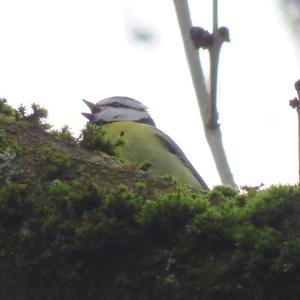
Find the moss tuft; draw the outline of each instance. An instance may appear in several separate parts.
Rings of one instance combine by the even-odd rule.
[[[107,135],[105,131],[101,126],[94,124],[87,124],[86,128],[82,130],[82,136],[81,145],[87,149],[90,150],[97,150],[105,153],[109,155],[120,156],[120,155],[117,148],[125,143],[125,141],[123,137],[121,137],[114,142]]]

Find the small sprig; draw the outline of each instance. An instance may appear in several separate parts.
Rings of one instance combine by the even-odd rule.
[[[213,27],[211,33],[202,28],[193,27],[188,5],[188,1],[180,0],[173,0],[182,37],[185,51],[192,78],[195,91],[204,127],[205,135],[213,155],[219,175],[223,184],[228,184],[238,189],[240,189],[235,182],[228,162],[223,144],[221,130],[218,123],[217,100],[217,78],[219,57],[221,46],[225,41],[229,41],[229,29],[218,26],[218,0],[211,1],[213,5]],[[210,85],[206,84],[199,54],[197,50],[201,48],[208,49],[210,58]]]
[[[27,114],[27,108],[22,103],[15,111],[15,119],[18,121],[28,121],[32,124],[38,125],[43,127],[43,128],[47,129],[51,128],[51,125],[44,123],[44,119],[48,118],[48,113],[47,109],[35,103],[32,103],[31,107],[32,111],[32,113]]]
[[[22,104],[21,103],[17,110],[18,113],[21,119],[24,119],[26,115],[26,107]]]
[[[204,29],[199,27],[192,26],[190,30],[190,37],[196,49],[206,49],[209,51],[210,59],[210,89],[209,94],[210,100],[209,107],[209,111],[206,123],[206,127],[213,130],[219,126],[218,122],[217,101],[217,89],[218,67],[219,59],[221,47],[224,42],[229,42],[230,40],[229,30],[227,27],[223,27],[217,28],[217,21],[214,21],[213,34]]]
[[[241,186],[241,189],[245,191],[249,194],[251,193],[255,193],[260,191],[264,185],[264,183],[259,184],[261,185],[253,186],[245,185]]]
[[[43,107],[35,103],[34,102],[31,106],[33,112],[29,115],[28,114],[27,119],[33,122],[37,123],[41,123],[41,119],[43,119],[47,118],[48,114],[48,111]]]

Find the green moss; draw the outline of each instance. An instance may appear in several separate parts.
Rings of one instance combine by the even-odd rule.
[[[20,226],[20,225],[28,213],[30,208],[30,204],[26,202],[25,196],[26,192],[27,186],[23,184],[10,183],[10,184],[4,186],[0,191],[0,209],[1,229],[9,230],[9,231],[13,230],[16,226]]]
[[[31,106],[32,113],[27,113],[26,107],[21,104],[18,109],[15,109],[11,106],[7,104],[7,100],[2,98],[0,101],[0,119],[4,120],[8,122],[18,122],[18,124],[25,126],[37,126],[46,130],[51,128],[52,126],[44,121],[48,115],[48,110],[43,107],[35,103],[34,102]]]
[[[21,153],[22,149],[22,147],[16,140],[8,139],[7,135],[5,131],[6,130],[0,129],[0,151],[3,150],[7,150],[9,149],[17,153]]]
[[[76,139],[72,136],[72,134],[68,125],[64,125],[60,130],[52,130],[51,129],[50,134],[64,141],[76,143]]]
[[[113,191],[107,190],[90,180],[68,182],[56,179],[43,193],[43,201],[38,200],[30,187],[18,184],[5,185],[0,190],[0,254],[10,259],[0,260],[0,274],[8,267],[14,286],[9,289],[8,279],[4,280],[6,289],[1,284],[0,293],[3,299],[24,299],[29,296],[33,299],[41,299],[46,295],[55,299],[160,299],[161,295],[167,299],[296,299],[298,294],[300,237],[298,233],[300,204],[299,199],[300,187],[276,187],[251,195],[244,206],[239,205],[239,195],[226,189],[222,193],[223,202],[210,203],[222,189],[218,188],[209,193],[195,194],[181,187],[150,201],[122,184]]]
[[[153,165],[150,161],[146,160],[147,161],[143,161],[139,166],[139,168],[143,171],[148,171],[151,167]]]
[[[16,117],[16,112],[11,106],[7,104],[7,99],[3,98],[1,98],[0,101],[0,117],[8,119],[10,119],[14,120]]]
[[[7,183],[12,181],[18,178],[22,172],[22,171],[19,167],[15,165],[14,161],[17,156],[21,151],[21,147],[17,142],[9,140],[4,130],[0,128],[0,183],[5,182]]]
[[[71,159],[69,155],[53,148],[49,147],[42,147],[37,150],[39,154],[41,157],[41,175],[46,179],[58,179],[62,178],[67,175],[69,170],[71,170],[72,164]]]
[[[193,192],[181,186],[170,176],[156,178],[119,162],[112,158],[108,159],[98,154],[96,161],[94,151],[101,151],[103,142],[112,155],[119,145],[110,143],[98,127],[91,128],[83,139],[93,151],[88,151],[76,144],[70,144],[68,131],[62,132],[54,137],[39,126],[21,126],[21,120],[7,121],[0,112],[0,283],[0,299],[11,300],[70,299],[74,300],[119,299],[168,299],[233,300],[298,299],[300,291],[300,186],[275,186],[261,191],[255,188],[241,194],[227,186],[219,186],[211,191]],[[21,175],[14,176],[13,169],[25,169]],[[104,142],[98,140],[104,137]]]
[[[90,150],[96,150],[101,151],[109,155],[113,155],[118,156],[120,157],[120,153],[119,153],[117,148],[125,143],[125,141],[123,137],[122,136],[114,142],[107,135],[103,127],[99,126],[95,124],[87,124],[86,128],[82,130],[82,136],[81,145],[87,149]]]
[[[0,129],[0,149],[6,149],[9,145],[9,143],[6,135],[4,130],[2,129]]]

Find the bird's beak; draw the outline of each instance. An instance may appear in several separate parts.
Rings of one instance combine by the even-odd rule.
[[[92,113],[95,113],[100,111],[99,107],[96,106],[98,105],[92,104],[94,103],[88,101],[84,99],[81,100],[88,106]]]
[[[90,113],[80,113],[85,117],[91,122],[93,121],[94,117],[94,115]]]

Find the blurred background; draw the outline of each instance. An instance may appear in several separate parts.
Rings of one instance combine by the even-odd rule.
[[[187,65],[173,3],[171,0],[14,0],[0,0],[0,96],[8,99],[9,104],[18,107],[21,103],[28,107],[35,101],[49,110],[49,121],[57,129],[66,124],[70,126],[74,135],[78,136],[86,121],[80,113],[88,110],[82,102],[82,98],[95,102],[109,96],[122,95],[132,97],[146,104],[158,127],[171,136],[183,150],[210,186],[221,184],[205,138],[189,71]],[[221,54],[218,92],[219,96],[218,107],[225,148],[237,185],[247,185],[296,183],[298,179],[297,121],[296,112],[289,107],[288,101],[296,96],[293,83],[300,78],[299,50],[300,22],[300,0],[257,0],[247,1],[225,0],[219,2],[219,25],[230,28],[231,42],[224,44]],[[193,24],[211,30],[211,0],[189,0]],[[207,53],[201,52],[204,70],[208,74]]]

